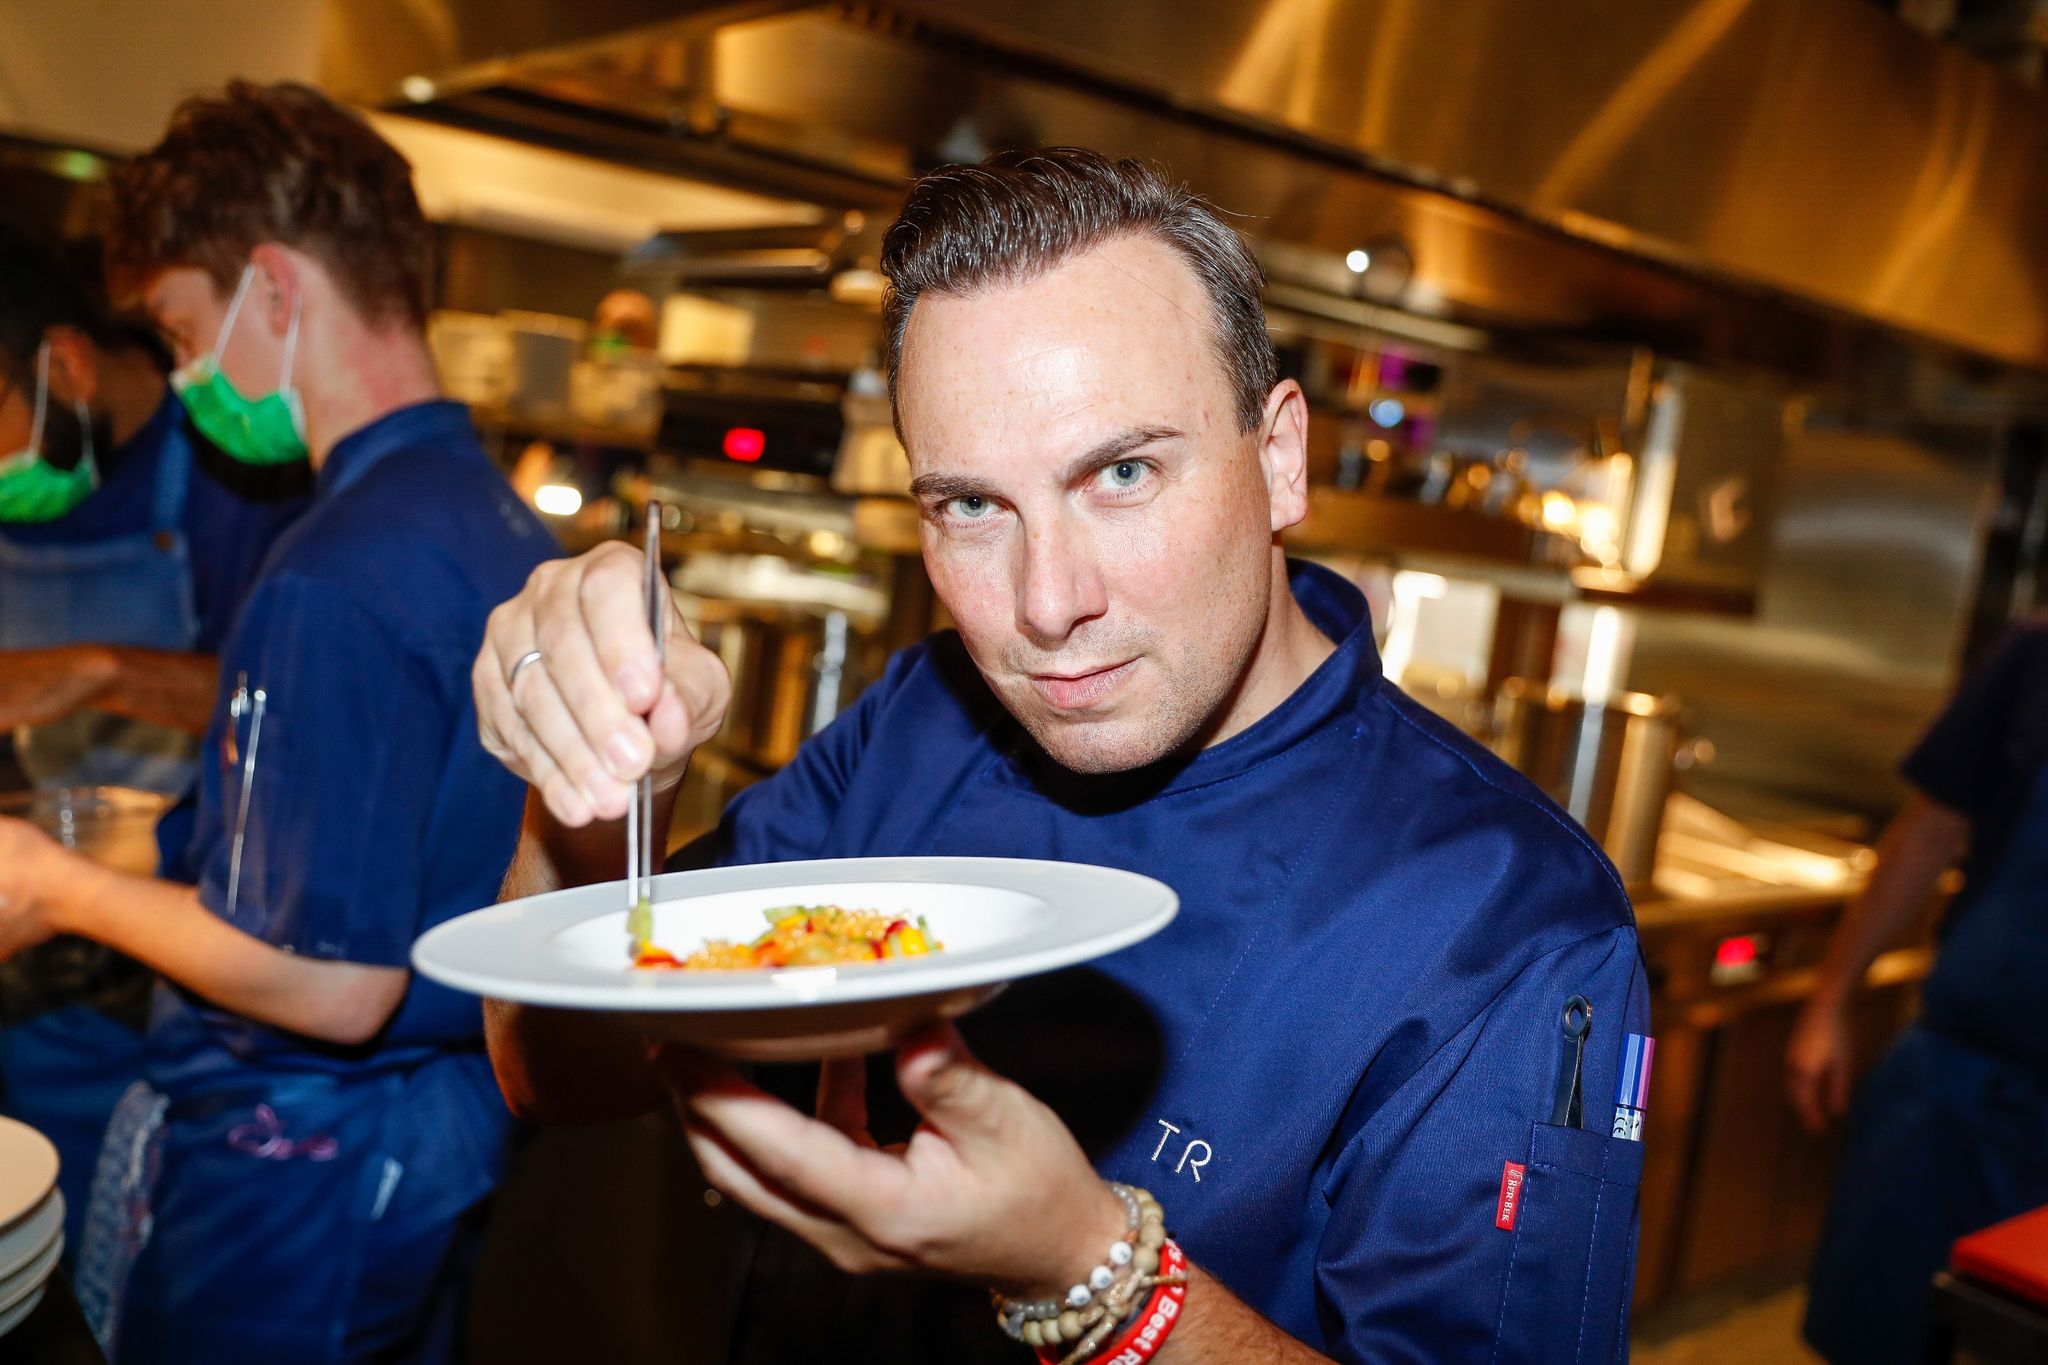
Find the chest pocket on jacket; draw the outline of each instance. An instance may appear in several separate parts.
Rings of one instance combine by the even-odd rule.
[[[1627,1303],[1636,1249],[1638,1194],[1643,1150],[1641,1142],[1613,1138],[1600,1131],[1534,1123],[1512,1234],[1515,1240],[1504,1282],[1493,1362],[1607,1362],[1625,1359]]]

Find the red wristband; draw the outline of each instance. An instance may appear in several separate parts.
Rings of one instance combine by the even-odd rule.
[[[1122,1335],[1112,1338],[1089,1359],[1089,1365],[1141,1365],[1158,1351],[1179,1319],[1186,1293],[1184,1282],[1159,1286],[1134,1317]],[[1162,1244],[1158,1275],[1165,1276],[1183,1274],[1187,1268],[1187,1261],[1175,1242],[1169,1239]],[[1037,1354],[1044,1365],[1059,1365],[1066,1352],[1062,1347],[1042,1347]]]

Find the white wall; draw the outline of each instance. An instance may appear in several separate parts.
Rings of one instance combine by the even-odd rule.
[[[318,61],[322,0],[0,0],[0,130],[69,144],[119,151],[139,149],[156,141],[173,106],[184,97],[217,87],[231,77],[313,80]]]

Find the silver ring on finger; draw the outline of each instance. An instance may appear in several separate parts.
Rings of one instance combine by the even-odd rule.
[[[506,676],[506,684],[508,693],[514,689],[521,672],[531,665],[541,661],[544,656],[541,650],[535,649],[527,652],[514,662]]]

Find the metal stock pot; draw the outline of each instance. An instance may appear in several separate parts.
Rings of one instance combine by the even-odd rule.
[[[1657,841],[1676,769],[1689,765],[1697,752],[1683,741],[1679,700],[1638,693],[1616,693],[1597,703],[1523,679],[1509,679],[1502,685],[1493,711],[1492,744],[1497,754],[1535,782],[1596,838],[1631,889],[1648,886],[1654,869]]]
[[[732,680],[732,700],[717,742],[728,754],[770,771],[788,762],[802,741],[831,722],[879,672],[885,660],[871,623],[855,613],[820,605],[706,599],[678,594],[678,607],[693,635],[724,661]]]

